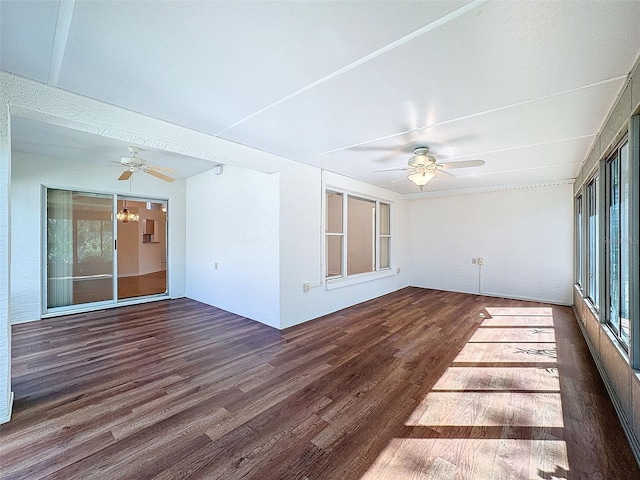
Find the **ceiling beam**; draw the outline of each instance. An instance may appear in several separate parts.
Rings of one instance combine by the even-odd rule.
[[[75,0],[60,0],[58,9],[58,13],[54,38],[52,48],[47,82],[49,85],[58,86],[58,83],[63,61],[75,5]]]

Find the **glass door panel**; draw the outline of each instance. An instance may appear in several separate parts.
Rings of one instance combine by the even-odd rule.
[[[157,295],[163,295],[167,293],[167,279],[166,256],[167,247],[166,220],[167,202],[163,201],[141,199],[132,197],[119,197],[117,202],[118,272],[118,300]]]
[[[97,194],[55,189],[47,189],[46,234],[47,238],[46,267],[47,288],[46,295],[46,305],[47,309],[114,300],[114,289],[113,280],[114,260],[113,255],[114,245],[112,213],[113,209],[113,195]]]

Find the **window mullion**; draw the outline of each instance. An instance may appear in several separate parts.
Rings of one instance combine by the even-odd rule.
[[[599,190],[598,195],[600,200],[598,206],[599,238],[596,240],[600,243],[599,266],[599,277],[598,282],[600,305],[601,305],[599,319],[600,323],[606,323],[608,315],[609,292],[608,281],[609,276],[607,267],[609,251],[609,245],[602,240],[606,237],[609,237],[608,224],[608,208],[609,200],[608,191],[609,175],[607,171],[607,167],[606,160],[602,159],[600,163],[601,178],[599,184]]]
[[[380,209],[380,202],[376,200],[375,204],[374,217],[375,222],[374,223],[374,271],[380,271],[380,217],[379,213]]]
[[[348,205],[349,195],[345,193],[343,197],[343,206],[342,204],[343,212],[342,218],[343,222],[342,249],[343,253],[342,260],[342,275],[344,279],[348,277],[348,214]]]

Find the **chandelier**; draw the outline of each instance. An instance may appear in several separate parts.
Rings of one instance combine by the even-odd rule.
[[[124,200],[123,209],[116,214],[117,220],[123,223],[135,222],[139,222],[139,215],[135,213],[130,212],[126,207],[126,200]]]

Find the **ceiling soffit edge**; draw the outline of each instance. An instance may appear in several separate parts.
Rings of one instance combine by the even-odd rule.
[[[576,180],[572,178],[542,182],[514,184],[499,185],[495,186],[478,187],[454,190],[447,190],[428,192],[404,194],[403,198],[410,201],[428,199],[471,195],[502,192],[509,191],[524,190],[538,188],[554,187],[566,185],[572,185]]]
[[[130,144],[210,161],[217,164],[231,165],[265,173],[275,173],[274,168],[266,168],[258,163],[248,163],[236,160],[224,154],[211,152],[234,148],[249,149],[267,155],[273,155],[228,140],[113,105],[50,85],[0,70],[0,82],[2,86],[0,93],[0,100],[7,103],[9,114],[126,142]]]

